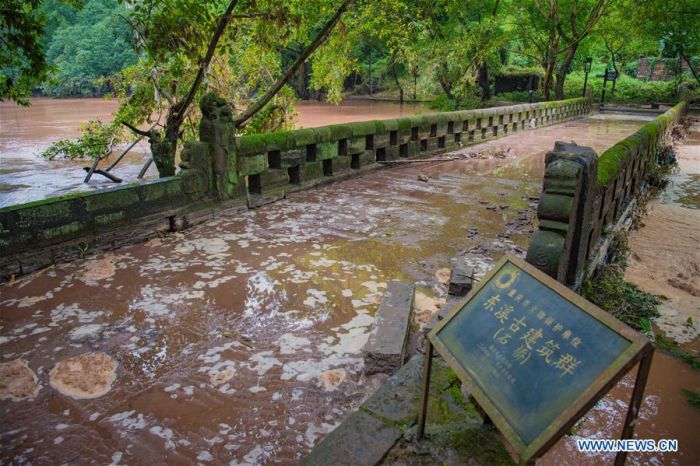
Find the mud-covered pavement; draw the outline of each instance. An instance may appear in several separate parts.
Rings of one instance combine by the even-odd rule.
[[[523,254],[530,235],[542,178],[544,153],[557,139],[572,140],[600,151],[634,131],[642,122],[594,117],[515,135],[460,151],[499,152],[509,147],[506,158],[474,159],[387,169],[311,191],[296,193],[287,199],[241,215],[220,218],[186,231],[57,267],[0,286],[0,363],[24,360],[4,375],[0,385],[18,374],[28,387],[24,400],[0,400],[0,457],[4,463],[174,464],[200,462],[241,464],[294,463],[380,384],[383,377],[363,378],[361,352],[372,328],[373,316],[388,280],[405,279],[418,282],[417,319],[425,322],[445,299],[444,270],[458,259],[483,272],[504,252]]]

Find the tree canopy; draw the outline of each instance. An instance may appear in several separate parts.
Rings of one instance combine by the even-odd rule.
[[[687,88],[696,88],[700,37],[700,8],[694,0],[294,0],[282,2],[274,0],[131,0],[4,0],[1,11],[0,98],[27,104],[29,95],[106,95],[120,99],[113,123],[87,122],[83,139],[59,142],[46,152],[46,156],[101,156],[111,145],[133,137],[132,131],[146,135],[168,155],[158,166],[162,173],[171,173],[173,156],[181,141],[196,137],[199,118],[198,102],[208,91],[218,94],[231,106],[237,132],[266,132],[294,126],[294,102],[299,98],[322,98],[337,104],[349,92],[398,96],[401,101],[428,97],[443,109],[473,107],[490,98],[494,74],[513,72],[533,73],[542,76],[537,94],[546,99],[567,97],[578,82],[585,57],[593,57],[596,66],[631,72],[640,58],[671,60],[677,90],[684,79]]]

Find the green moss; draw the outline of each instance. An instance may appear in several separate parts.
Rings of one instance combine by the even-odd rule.
[[[179,196],[182,192],[182,187],[179,179],[174,178],[169,180],[160,180],[145,184],[142,187],[144,194],[144,201],[151,201],[169,197]]]
[[[331,127],[327,126],[319,127],[312,129],[315,134],[315,136],[317,143],[327,143],[334,142],[333,133]]]
[[[352,136],[362,136],[374,134],[377,132],[377,122],[373,121],[365,121],[363,122],[356,122],[348,124]]]
[[[86,209],[89,213],[102,210],[113,210],[141,203],[138,194],[139,185],[135,184],[131,186],[85,194],[85,201]]]
[[[341,124],[337,125],[331,125],[327,127],[331,132],[332,136],[331,140],[335,140],[336,141],[341,139],[345,139],[349,138],[352,134],[351,128],[350,124]]]
[[[20,204],[12,205],[0,208],[0,214],[5,213],[11,212],[20,211],[26,208],[55,204],[59,203],[73,199],[84,197],[87,193],[81,192],[80,192],[38,200]]]
[[[398,129],[403,132],[404,131],[410,131],[410,130],[413,126],[413,119],[410,117],[405,117],[397,120]]]
[[[380,122],[383,126],[384,127],[384,131],[394,131],[399,129],[399,120],[397,119],[390,119],[386,120],[381,120]]]
[[[312,129],[302,129],[298,130],[292,131],[289,134],[292,140],[295,147],[299,147],[317,143],[318,141],[317,133]]]
[[[640,149],[645,153],[647,148],[657,146],[659,141],[665,134],[665,129],[678,120],[686,104],[685,102],[681,102],[667,112],[641,127],[638,131],[629,137],[618,143],[603,153],[598,160],[598,183],[603,186],[606,186],[615,179],[627,158],[633,154],[637,154]]]
[[[80,222],[76,221],[68,224],[57,227],[45,229],[41,232],[41,236],[45,239],[55,239],[53,238],[68,236],[78,232],[82,229],[82,225]]]
[[[98,215],[95,218],[95,222],[99,225],[104,225],[116,222],[125,218],[125,214],[123,211],[121,211],[106,214]]]
[[[455,431],[451,435],[445,436],[442,442],[444,446],[455,450],[465,464],[475,464],[492,466],[509,465],[514,465],[515,463],[494,430],[483,427]]]
[[[18,212],[19,216],[20,224],[26,227],[42,226],[48,223],[54,222],[60,219],[69,219],[71,216],[71,200],[66,200],[61,202],[48,202],[44,204],[36,204],[30,207],[24,208]]]

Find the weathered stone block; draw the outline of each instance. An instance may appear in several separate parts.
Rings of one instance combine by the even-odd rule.
[[[363,409],[376,416],[399,425],[411,425],[417,420],[422,374],[423,355],[419,355],[414,357],[397,372],[362,405]]]
[[[43,239],[49,240],[57,238],[70,238],[78,234],[82,227],[82,225],[79,221],[75,221],[68,224],[57,227],[43,229],[40,234]]]
[[[429,152],[433,152],[438,150],[439,148],[438,137],[432,137],[427,139],[427,151]]]
[[[264,193],[270,190],[283,186],[287,185],[289,182],[289,176],[287,170],[279,170],[269,169],[260,174],[260,180],[261,192]]]
[[[338,156],[338,142],[327,142],[325,143],[321,143],[317,144],[317,160],[325,160],[334,158]]]
[[[238,158],[238,168],[240,176],[245,176],[260,173],[267,169],[267,154],[256,154],[254,155],[242,156]]]
[[[110,210],[124,208],[129,206],[138,204],[140,200],[138,193],[138,185],[96,192],[85,196],[85,201],[86,211],[90,213],[106,209]]]
[[[338,427],[330,433],[299,463],[303,466],[327,466],[331,465],[366,466],[373,466],[379,463],[387,452],[401,436],[402,432],[398,428],[385,424],[383,421],[359,410],[353,414]]]
[[[400,158],[399,151],[399,147],[397,146],[388,146],[390,147],[386,147],[386,153],[385,151],[386,160],[388,161],[397,160]]]
[[[286,151],[281,154],[281,165],[283,168],[292,167],[298,166],[304,163],[306,156],[306,149],[295,149],[294,150]]]
[[[378,148],[385,147],[389,146],[390,142],[390,133],[386,132],[382,133],[374,134],[373,139],[373,146],[375,149]]]
[[[322,162],[318,161],[319,162],[309,162],[301,167],[301,182],[314,179],[323,176],[323,171]]]
[[[363,153],[366,149],[366,136],[361,136],[359,137],[353,137],[348,139],[348,143],[347,150],[348,155],[357,154]]]
[[[148,202],[164,198],[177,196],[182,193],[181,179],[176,178],[160,181],[160,180],[142,185],[144,201]]]
[[[452,270],[449,285],[448,294],[456,296],[466,296],[472,288],[474,283],[474,270],[459,266]]]
[[[351,169],[351,164],[352,160],[350,156],[339,156],[333,160],[333,168],[334,174],[341,173],[339,172],[347,171]]]
[[[105,225],[119,221],[125,219],[125,212],[121,211],[111,213],[98,215],[95,218],[95,222],[99,225]]]
[[[69,221],[73,216],[72,206],[75,201],[71,200],[64,200],[56,202],[49,202],[33,203],[25,208],[21,208],[16,211],[20,226],[27,228],[39,228],[45,225],[54,225]]]
[[[410,282],[391,281],[388,285],[376,314],[374,329],[365,348],[365,374],[384,373],[392,373],[402,366],[405,358],[414,296],[414,284]]]

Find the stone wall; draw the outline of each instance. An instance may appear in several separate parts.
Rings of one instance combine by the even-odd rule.
[[[361,122],[284,132],[236,137],[230,109],[223,100],[213,95],[202,98],[202,118],[199,141],[186,143],[181,154],[180,169],[177,176],[96,191],[76,193],[0,209],[0,279],[25,273],[51,264],[84,256],[88,251],[112,248],[142,240],[164,231],[174,231],[211,218],[224,209],[242,210],[281,198],[290,192],[354,175],[381,166],[375,162],[435,154],[511,133],[579,117],[590,111],[590,101],[579,99],[502,107],[480,110],[432,114],[391,120]]]
[[[527,260],[559,281],[573,288],[578,288],[587,276],[593,272],[607,238],[606,234],[624,215],[626,209],[640,191],[650,170],[657,162],[660,146],[673,126],[679,121],[687,105],[683,102],[641,127],[637,132],[608,149],[599,157],[591,148],[557,142],[553,150],[546,155],[543,189],[538,208],[539,229],[535,232],[527,252]]]
[[[590,110],[590,101],[580,98],[563,101],[528,104],[477,110],[438,113],[397,119],[352,123],[278,133],[244,136],[235,139],[239,178],[244,176],[250,205],[255,206],[284,197],[288,193],[376,167],[379,162],[437,154],[511,133],[557,123],[587,114]]]

